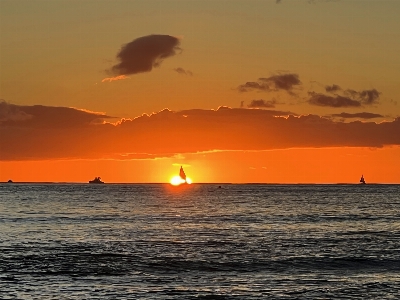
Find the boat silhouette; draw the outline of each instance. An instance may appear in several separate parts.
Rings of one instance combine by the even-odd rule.
[[[104,182],[100,180],[102,179],[99,177],[95,177],[93,180],[89,181],[89,183],[94,184],[104,184]]]
[[[366,184],[365,180],[363,176],[363,174],[360,179],[360,183],[362,184]]]
[[[182,166],[181,166],[179,175],[182,180],[184,180],[184,183],[187,183],[186,176],[185,172],[184,171]]]

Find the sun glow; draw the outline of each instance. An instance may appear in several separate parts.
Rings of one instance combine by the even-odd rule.
[[[180,176],[175,176],[171,178],[170,183],[175,186],[177,186],[185,183],[185,179],[184,181]],[[188,177],[186,177],[186,182],[187,184],[191,184],[192,182],[192,180]]]

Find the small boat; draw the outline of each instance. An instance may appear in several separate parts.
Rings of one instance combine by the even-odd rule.
[[[181,166],[179,171],[178,175],[177,175],[172,178],[171,179],[170,184],[174,186],[186,186],[191,184],[192,182],[190,178],[186,176],[185,171],[184,171],[182,166]]]
[[[89,183],[94,184],[104,184],[104,182],[100,180],[102,179],[99,177],[95,177],[94,180],[89,181]]]
[[[366,184],[365,180],[363,176],[363,174],[360,179],[360,184]]]
[[[12,183],[14,182],[10,179],[6,182],[8,183]]]
[[[186,175],[184,171],[182,166],[181,166],[179,175],[181,179],[185,181],[184,183],[187,183],[186,179]]]

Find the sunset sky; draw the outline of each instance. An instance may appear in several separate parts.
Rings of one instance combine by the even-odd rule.
[[[274,183],[358,183],[362,173],[368,183],[400,183],[400,1],[392,0],[258,0],[186,0],[145,0],[141,1],[71,0],[0,0],[0,181],[86,182],[99,175],[105,182],[167,182],[178,173],[181,164],[193,182]]]

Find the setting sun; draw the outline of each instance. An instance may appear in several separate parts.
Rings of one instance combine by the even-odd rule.
[[[186,181],[179,176],[178,175],[173,177],[172,177],[170,181],[171,184],[177,186],[185,183],[190,184],[192,183],[192,180],[188,177],[186,177]]]
[[[183,184],[191,184],[192,182],[192,180],[188,177],[186,175],[184,171],[182,165],[179,172],[179,175],[175,176],[172,179],[171,177],[170,183],[175,186],[177,186]]]

